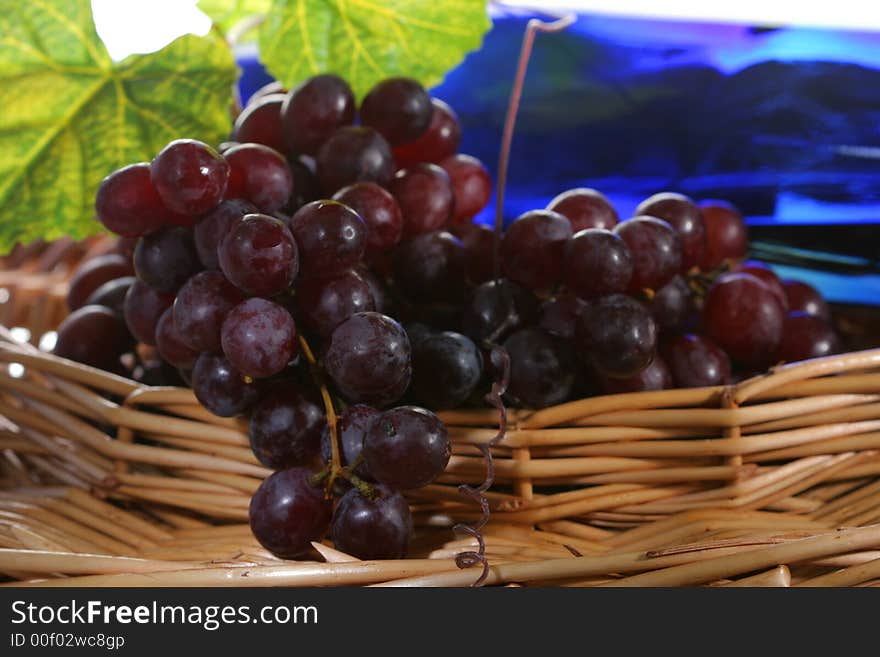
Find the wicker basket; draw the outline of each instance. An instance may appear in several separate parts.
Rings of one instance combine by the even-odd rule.
[[[494,451],[498,485],[488,494],[493,516],[485,531],[490,584],[643,585],[877,585],[880,581],[880,348],[786,366],[735,386],[603,396],[532,412],[510,411],[508,435]],[[477,446],[497,433],[495,411],[469,410],[442,413],[455,445],[448,469],[439,482],[410,494],[417,530],[408,560],[364,563],[317,542],[312,561],[283,562],[260,548],[247,527],[248,498],[268,472],[251,455],[244,422],[213,417],[187,389],[153,388],[44,353],[5,328],[0,328],[0,568],[17,585],[338,585],[342,584],[469,585],[480,569],[457,569],[453,556],[476,545],[473,539],[453,536],[451,524],[478,518],[478,509],[458,492],[458,484],[482,480],[484,465]],[[36,300],[63,296],[63,276],[43,275]],[[24,299],[22,281],[39,286],[19,271],[3,280],[15,286],[15,299]],[[27,325],[28,315],[16,315],[34,336],[52,325],[44,312],[38,325]]]

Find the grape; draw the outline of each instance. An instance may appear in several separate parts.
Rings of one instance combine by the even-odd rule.
[[[293,192],[283,210],[291,215],[307,203],[319,199],[321,195],[320,187],[314,171],[314,164],[310,166],[304,162],[305,156],[288,161],[293,177]]]
[[[688,388],[728,385],[731,380],[731,369],[729,357],[722,349],[708,338],[691,334],[684,334],[675,337],[663,345],[662,351],[677,387]]]
[[[176,368],[191,370],[194,366],[200,354],[187,345],[175,324],[173,316],[173,307],[169,307],[162,314],[157,324],[155,334],[158,351],[162,358]]]
[[[565,217],[552,211],[535,210],[526,213],[517,218],[508,228],[501,242],[501,262],[504,273],[509,279],[535,291],[542,291],[550,289],[560,280],[562,273],[562,263],[567,241],[572,237],[571,225]]]
[[[565,245],[564,256],[562,264],[562,280],[566,287],[583,299],[627,291],[633,276],[633,257],[629,248],[622,237],[604,229],[587,229],[577,233]]]
[[[773,271],[769,266],[757,261],[750,260],[741,263],[733,270],[736,272],[749,274],[757,278],[769,287],[774,296],[784,310],[788,310],[788,302],[786,292],[781,280]]]
[[[266,378],[282,371],[298,349],[296,326],[293,319],[286,309],[274,302],[260,298],[249,298],[230,310],[223,321],[221,332],[221,342],[224,355],[243,375],[255,378]]]
[[[383,412],[372,424],[365,438],[362,452],[369,470],[379,482],[398,489],[412,489],[428,485],[444,471],[451,454],[451,447],[446,427],[433,412],[414,406],[402,406]]]
[[[218,271],[206,271],[195,275],[180,290],[174,303],[174,320],[182,338],[186,344],[196,351],[219,351],[221,347],[221,329],[223,321],[229,311],[243,301],[243,295]]]
[[[308,465],[318,454],[322,432],[327,427],[323,406],[310,395],[305,394],[293,384],[285,383],[284,387],[275,390],[258,402],[252,411],[249,424],[249,436],[250,446],[257,459],[265,466],[276,470],[299,465]]]
[[[454,196],[453,222],[458,223],[472,218],[484,208],[491,198],[492,182],[490,174],[481,161],[472,156],[464,154],[457,154],[442,160],[440,166],[446,171],[449,176]]]
[[[167,226],[139,239],[134,255],[134,267],[138,278],[160,292],[173,295],[190,277],[201,270],[201,264],[197,254],[191,230],[176,226]]]
[[[404,559],[413,528],[411,513],[405,498],[398,492],[386,486],[378,485],[373,487],[372,496],[366,496],[356,488],[352,488],[343,495],[334,513],[331,528],[331,537],[337,549],[363,560]]]
[[[361,181],[375,182],[385,187],[390,181],[395,169],[395,165],[389,144],[380,134],[371,128],[359,126],[350,126],[338,129],[321,147],[317,154],[317,177],[325,193],[331,194],[348,185]]]
[[[478,284],[488,280],[494,276],[494,232],[489,226],[468,221],[463,221],[452,226],[450,230],[462,243],[464,249],[467,278],[471,283]]]
[[[310,78],[288,93],[281,111],[282,124],[288,146],[297,153],[314,155],[323,143],[329,139],[338,128],[351,124],[354,120],[355,108],[354,96],[347,82],[338,76],[330,74],[322,74]]]
[[[232,226],[217,249],[221,270],[228,280],[247,294],[262,296],[273,296],[286,290],[293,282],[299,269],[299,255],[297,245],[291,233],[281,220],[262,214],[249,214]]]
[[[389,317],[373,312],[364,312],[355,314],[336,327],[325,345],[324,362],[326,372],[339,390],[350,401],[385,405],[394,401],[405,392],[411,373],[411,350],[408,338],[401,325]]]
[[[246,411],[259,399],[260,389],[256,383],[247,381],[237,369],[223,356],[205,352],[200,355],[192,372],[192,380],[193,392],[200,403],[213,414],[223,417],[233,417]]]
[[[310,543],[321,538],[326,532],[330,524],[332,509],[332,501],[325,498],[322,490],[310,482],[311,474],[307,469],[295,467],[274,473],[264,480],[252,497],[249,508],[250,527],[255,537],[264,548],[281,558],[295,558],[302,555],[310,548]]]
[[[702,316],[705,333],[728,353],[730,357],[749,367],[761,368],[770,363],[782,336],[785,311],[772,289],[755,276],[744,273],[731,273],[720,276],[708,291],[705,301]]]
[[[152,181],[162,201],[173,211],[185,215],[194,216],[203,214],[217,205],[222,199],[227,185],[229,174],[229,166],[225,159],[209,146],[196,140],[180,139],[171,142],[155,157],[150,166]]]
[[[635,299],[619,294],[614,294],[589,301],[577,322],[575,344],[582,357],[591,363],[601,375],[623,378],[633,376],[649,365],[656,352],[657,340],[657,327],[647,308]]]
[[[746,255],[747,247],[747,230],[742,215],[731,205],[722,201],[708,201],[700,204],[700,208],[704,219],[706,236],[706,248],[699,267],[704,271],[710,271],[718,267],[726,261],[740,259]]]
[[[430,98],[433,109],[430,124],[423,134],[414,140],[394,147],[393,152],[396,161],[400,167],[408,167],[421,162],[439,163],[446,158],[455,154],[458,148],[461,137],[461,128],[456,114],[448,104],[437,98]]]
[[[449,176],[443,169],[434,164],[420,163],[410,168],[398,170],[390,184],[389,190],[399,205],[403,219],[404,233],[411,236],[441,229],[447,225],[452,214],[454,202],[453,192]]]
[[[285,95],[281,93],[268,93],[258,96],[253,96],[240,114],[236,118],[232,134],[232,141],[239,143],[253,143],[262,144],[280,152],[286,152],[287,149],[281,116],[281,109],[285,99]]]
[[[413,376],[411,386],[412,395],[416,401],[434,409],[440,410],[458,407],[471,396],[482,376],[482,357],[480,351],[470,339],[458,333],[447,331],[441,333],[428,335],[413,345],[412,360]]]
[[[204,216],[195,227],[194,232],[196,250],[203,266],[208,269],[219,269],[218,247],[233,224],[241,219],[247,214],[256,213],[258,209],[251,203],[242,199],[230,199],[222,202],[214,209]]]
[[[529,291],[506,279],[489,280],[475,288],[470,300],[463,310],[462,324],[464,333],[480,344],[487,338],[498,343],[515,330],[530,325],[538,316],[538,301]]]
[[[801,311],[809,315],[815,316],[828,322],[831,317],[829,307],[817,289],[804,282],[791,280],[783,282],[783,286],[787,301],[787,307],[790,312]]]
[[[676,275],[664,286],[656,291],[649,304],[652,314],[660,329],[665,331],[674,332],[681,330],[687,323],[691,309],[691,292],[685,279],[680,275]]]
[[[656,194],[643,201],[637,208],[635,214],[655,217],[667,221],[677,232],[681,241],[681,271],[685,272],[701,263],[706,249],[706,233],[705,224],[699,208],[686,196],[669,192]]]
[[[368,285],[373,299],[374,309],[378,312],[385,314],[391,314],[385,311],[390,308],[391,302],[388,297],[388,294],[382,282],[371,268],[361,267],[356,271],[360,276]]]
[[[84,305],[98,305],[106,307],[113,311],[120,318],[124,318],[124,303],[125,297],[129,289],[134,283],[136,279],[134,276],[125,276],[107,282],[100,286],[89,296]]]
[[[657,290],[666,285],[681,268],[681,242],[675,230],[665,221],[651,217],[637,216],[617,225],[614,232],[621,237],[628,247],[632,256],[633,268],[629,291],[633,293],[646,289]]]
[[[121,255],[115,254],[105,254],[85,261],[75,271],[69,282],[67,297],[67,305],[69,310],[73,311],[86,304],[86,300],[101,286],[110,281],[123,277],[131,276],[134,272],[130,261]]]
[[[55,355],[105,370],[111,370],[117,365],[120,357],[131,344],[131,338],[117,315],[106,307],[95,305],[87,305],[79,308],[66,317],[57,330],[57,340],[53,351]]]
[[[421,136],[428,128],[431,122],[433,109],[431,98],[419,82],[410,78],[396,77],[383,80],[376,84],[362,100],[359,111],[362,124],[376,129],[391,145],[396,146],[412,141]]]
[[[396,200],[387,190],[372,182],[360,182],[343,188],[334,194],[333,199],[351,208],[362,218],[367,229],[366,253],[373,255],[387,251],[399,242],[403,233],[403,216]]]
[[[123,306],[123,312],[126,325],[133,336],[139,341],[148,345],[155,345],[155,336],[156,326],[161,315],[174,301],[174,296],[161,293],[155,290],[140,280],[136,280],[127,291]]]
[[[673,378],[665,361],[659,356],[655,356],[649,365],[631,377],[619,378],[605,376],[601,378],[603,391],[607,394],[616,394],[669,389],[674,387]]]
[[[461,242],[450,233],[445,231],[436,231],[419,235],[399,245],[394,251],[392,264],[394,279],[405,295],[414,301],[421,303],[460,301],[465,290],[465,268],[464,251]]]
[[[369,283],[357,271],[349,270],[333,277],[305,279],[298,284],[297,289],[298,306],[309,328],[323,338],[327,338],[338,325],[356,313],[377,310]]]
[[[777,351],[775,360],[787,362],[793,362],[832,355],[840,351],[840,344],[838,338],[830,324],[821,318],[802,311],[795,311],[788,314],[785,319],[783,325],[782,337]]]
[[[573,339],[578,318],[586,306],[586,302],[573,294],[563,293],[544,302],[541,307],[539,323],[539,327],[551,334],[566,340]]]
[[[323,200],[309,203],[298,210],[288,223],[291,232],[299,248],[302,277],[320,277],[338,274],[357,265],[365,251],[367,239],[367,228],[360,216],[349,207],[336,201]]]
[[[571,396],[575,380],[574,359],[568,351],[566,343],[539,328],[527,328],[514,333],[503,344],[510,358],[510,380],[507,393],[516,400],[519,405],[531,408],[542,408],[564,402]]]
[[[366,481],[374,481],[361,457],[365,435],[374,420],[380,415],[379,411],[369,406],[361,404],[356,404],[348,407],[337,419],[337,433],[340,443],[340,466],[349,467],[357,463],[353,471],[355,475]],[[331,462],[332,454],[332,447],[330,441],[329,427],[325,424],[321,434],[320,445],[322,459],[326,465]]]
[[[279,152],[261,144],[245,143],[229,149],[224,155],[230,167],[228,187],[225,194],[227,198],[243,198],[251,202],[263,213],[270,213],[282,209],[287,203],[293,191],[293,175],[287,161]]]
[[[125,237],[140,237],[171,221],[171,213],[164,205],[151,179],[149,163],[135,163],[122,168],[105,177],[98,188],[95,204],[97,217],[108,230]]]
[[[611,203],[606,197],[595,189],[587,188],[575,188],[562,193],[551,200],[546,209],[556,212],[566,217],[571,223],[573,232],[578,232],[585,229],[596,228],[611,230],[618,224],[618,215]]]

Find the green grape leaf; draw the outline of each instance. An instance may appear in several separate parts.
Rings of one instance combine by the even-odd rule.
[[[260,57],[270,73],[289,88],[315,73],[333,72],[347,79],[357,96],[362,97],[376,82],[391,76],[414,77],[427,87],[437,85],[449,70],[458,65],[468,52],[480,46],[483,36],[490,26],[485,0],[315,0],[275,0],[260,29],[259,40]]]
[[[127,164],[150,159],[173,138],[191,137],[215,144],[230,132],[231,87],[238,73],[230,50],[220,35],[213,32],[206,37],[183,36],[156,53],[132,56],[113,63],[95,30],[89,0],[0,0],[0,139],[0,254],[9,250],[15,243],[41,238],[49,240],[68,235],[78,239],[103,230],[94,217],[94,196],[102,177]]]
[[[226,34],[242,20],[249,17],[266,14],[271,5],[271,0],[199,0],[197,7],[210,17],[215,24]]]

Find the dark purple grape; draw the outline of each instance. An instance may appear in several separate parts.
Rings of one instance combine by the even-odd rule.
[[[314,170],[314,163],[307,164],[305,160],[307,155],[299,158],[288,160],[293,177],[293,191],[287,203],[283,209],[288,215],[292,215],[305,204],[318,199],[322,196],[319,183]]]
[[[437,98],[430,98],[433,109],[430,124],[423,134],[414,140],[394,147],[393,152],[396,161],[400,167],[407,167],[422,162],[439,163],[446,158],[455,154],[458,148],[461,137],[461,128],[456,114],[448,104]]]
[[[464,249],[467,278],[472,284],[479,284],[490,279],[494,276],[494,232],[489,226],[468,221],[463,221],[452,226],[450,230],[462,243]]]
[[[244,301],[230,310],[223,321],[221,332],[221,342],[224,355],[244,375],[255,378],[265,378],[281,372],[289,362],[298,348],[296,327],[293,319],[288,311],[280,305],[269,300],[255,297]]]
[[[324,192],[331,195],[343,187],[361,181],[374,182],[385,187],[390,181],[395,169],[395,165],[389,144],[380,134],[371,128],[360,126],[347,126],[339,129],[321,146],[316,158],[318,179]]]
[[[364,281],[368,284],[376,311],[388,315],[392,314],[386,311],[390,309],[391,305],[388,291],[380,278],[370,268],[364,267],[360,267],[356,271]]]
[[[831,315],[828,305],[818,290],[805,282],[792,280],[783,282],[783,288],[786,295],[788,312],[800,311],[819,318],[829,323]]]
[[[172,295],[190,278],[201,270],[202,266],[197,254],[191,230],[176,226],[167,226],[140,238],[134,253],[134,267],[138,278],[160,292]]]
[[[328,375],[342,394],[351,402],[363,402],[382,406],[393,402],[403,394],[411,376],[411,350],[408,338],[401,325],[389,317],[373,312],[356,313],[336,327],[326,343],[323,362]]]
[[[160,293],[141,281],[137,279],[129,288],[126,294],[123,306],[123,311],[125,322],[130,332],[138,341],[148,345],[156,345],[155,336],[156,326],[162,314],[174,301],[174,296]]]
[[[252,532],[261,545],[278,557],[292,559],[301,556],[310,549],[310,542],[321,539],[329,528],[332,511],[332,500],[326,499],[321,488],[311,483],[312,472],[304,468],[290,468],[272,474],[263,481],[252,497],[249,508],[249,519]]]
[[[675,230],[667,222],[653,217],[637,216],[617,225],[614,232],[621,237],[628,247],[632,258],[633,269],[629,287],[631,294],[645,289],[658,290],[667,284],[681,269],[681,242]]]
[[[520,286],[506,279],[499,279],[485,282],[475,288],[469,302],[464,309],[462,319],[463,332],[479,344],[488,339],[499,342],[516,330],[528,326],[536,320],[538,315],[538,301],[532,293]]]
[[[690,388],[726,385],[731,382],[731,365],[727,354],[716,344],[706,337],[690,334],[681,334],[663,344],[662,352],[671,372],[676,386],[682,388]]]
[[[372,424],[366,435],[362,452],[369,470],[378,481],[394,488],[406,490],[426,486],[436,479],[444,470],[451,455],[451,445],[446,427],[433,412],[414,406],[402,406],[383,412]]]
[[[549,333],[565,340],[570,340],[574,338],[577,321],[579,316],[586,306],[586,302],[573,294],[563,293],[544,302],[541,307],[538,326]]]
[[[566,343],[539,328],[528,328],[519,331],[510,336],[503,345],[510,358],[510,380],[507,392],[520,406],[531,408],[542,408],[561,403],[570,398],[575,382],[575,360]]]
[[[224,319],[229,311],[245,299],[239,290],[225,279],[222,273],[215,271],[206,271],[195,275],[180,290],[174,303],[174,320],[184,342],[196,351],[221,351],[221,329]]]
[[[773,290],[761,280],[750,274],[742,273],[731,273],[720,276],[708,291],[702,313],[702,321],[706,335],[717,343],[733,359],[750,368],[763,368],[771,362],[782,337],[785,312]]]
[[[174,212],[191,216],[201,215],[218,205],[223,198],[229,175],[229,166],[225,159],[211,147],[199,141],[188,139],[180,139],[171,142],[155,157],[150,166],[152,181],[162,201]]]
[[[324,277],[339,274],[357,265],[360,261],[366,248],[367,238],[367,229],[361,217],[349,207],[336,201],[322,200],[306,204],[296,212],[288,223],[291,232],[299,248],[300,270],[303,277]]]
[[[796,362],[809,359],[832,355],[840,351],[840,342],[832,326],[820,317],[814,316],[802,311],[789,312],[784,321],[781,341],[777,350],[775,360],[787,362]]]
[[[567,288],[581,298],[586,299],[626,291],[630,285],[634,270],[631,252],[624,240],[619,236],[605,229],[587,229],[577,233],[565,244],[562,273],[562,281]]]
[[[369,283],[357,271],[349,270],[329,278],[312,278],[301,281],[297,287],[297,295],[298,307],[308,327],[322,338],[327,338],[338,325],[356,313],[377,310]]]
[[[109,253],[84,261],[75,271],[69,282],[67,297],[67,305],[69,310],[73,311],[86,304],[91,295],[101,286],[118,278],[132,276],[134,272],[131,261],[119,254]]]
[[[262,213],[272,213],[285,207],[293,191],[293,175],[287,161],[279,152],[261,144],[245,143],[229,149],[224,155],[230,167],[229,180],[225,196],[229,198],[242,198],[252,202]]]
[[[749,274],[757,278],[770,288],[771,291],[784,310],[788,311],[788,302],[786,292],[781,280],[773,271],[770,267],[759,261],[750,260],[741,263],[733,270],[736,272]]]
[[[735,260],[745,257],[748,245],[747,229],[742,216],[732,205],[722,201],[707,201],[699,204],[704,221],[706,236],[706,248],[699,268],[704,271],[710,271],[722,265],[726,261]]]
[[[413,527],[411,513],[406,500],[400,493],[387,486],[375,485],[370,496],[366,496],[356,488],[352,488],[343,495],[334,513],[331,528],[331,535],[335,548],[363,560],[400,559],[405,558]]]
[[[117,366],[121,355],[131,346],[132,340],[125,326],[116,314],[105,306],[87,305],[79,308],[66,317],[57,330],[57,340],[53,351],[55,355],[82,363],[99,369],[110,370]]]
[[[244,413],[259,399],[260,389],[256,382],[249,381],[223,356],[205,352],[200,355],[192,372],[192,385],[194,394],[200,403],[213,414],[223,417],[232,417]]]
[[[472,394],[482,377],[482,358],[480,350],[469,338],[458,333],[448,331],[427,336],[413,344],[412,357],[413,376],[410,389],[413,397],[418,403],[436,410],[456,408],[465,402]]]
[[[106,307],[110,309],[120,318],[124,318],[124,300],[129,289],[137,279],[133,276],[125,276],[107,282],[99,287],[89,296],[84,305],[98,305]]]
[[[387,190],[372,182],[360,182],[343,188],[334,194],[333,199],[351,208],[362,218],[367,229],[366,254],[373,255],[385,252],[398,243],[403,235],[403,216],[396,200]]]
[[[554,212],[538,210],[525,213],[517,218],[507,229],[501,243],[501,263],[504,274],[511,280],[537,292],[548,290],[558,283],[562,274],[562,264],[567,242],[572,236],[571,225],[565,217]]]
[[[392,267],[394,280],[407,297],[413,301],[422,304],[437,302],[453,302],[460,301],[465,291],[465,259],[463,247],[460,241],[450,233],[445,231],[436,231],[419,235],[399,245],[393,253]]]
[[[173,316],[173,306],[163,312],[156,326],[156,346],[161,357],[176,368],[191,370],[194,366],[200,354],[187,345],[175,324]]]
[[[139,163],[126,166],[112,173],[103,179],[98,189],[95,204],[97,217],[108,230],[125,237],[140,237],[170,222],[172,213],[163,203],[151,179],[149,163]]]
[[[351,89],[345,80],[333,74],[322,74],[310,78],[288,93],[281,111],[281,118],[287,146],[297,153],[314,155],[325,141],[329,139],[339,127],[350,125],[353,121],[355,112],[355,100]]]
[[[337,419],[337,433],[340,443],[340,466],[349,467],[357,463],[353,471],[355,475],[366,481],[374,481],[361,456],[365,436],[373,421],[380,415],[379,411],[369,406],[361,404],[350,405]],[[332,457],[332,447],[330,441],[329,427],[325,425],[321,434],[320,445],[322,461],[326,464],[330,464]]]
[[[647,308],[635,299],[618,293],[589,301],[579,318],[576,329],[575,345],[584,360],[592,364],[600,375],[624,378],[632,376],[649,365],[656,353],[657,341],[657,326]]]
[[[282,153],[288,151],[282,126],[281,109],[286,97],[283,93],[269,93],[256,97],[252,97],[246,106],[236,119],[232,134],[232,141],[239,143],[253,143],[262,144]]]
[[[457,223],[471,219],[479,213],[488,203],[491,197],[492,189],[492,182],[490,174],[481,161],[472,156],[464,154],[455,154],[441,161],[440,166],[448,173],[454,196],[454,207],[452,221]]]
[[[618,378],[605,376],[601,378],[603,392],[607,394],[617,394],[670,389],[674,387],[673,379],[668,367],[663,359],[656,355],[649,365],[634,375],[623,378]]]
[[[554,211],[566,217],[571,223],[573,232],[578,232],[585,229],[596,228],[611,230],[618,224],[618,214],[608,199],[595,189],[587,188],[575,188],[562,193],[552,199],[546,209]]]
[[[652,196],[640,203],[636,210],[635,214],[656,217],[669,223],[677,232],[681,241],[681,267],[683,272],[701,264],[706,248],[706,231],[704,221],[699,208],[686,196],[675,193],[664,192]]]
[[[448,174],[438,164],[420,163],[408,168],[397,171],[388,188],[399,205],[403,219],[404,233],[409,236],[440,230],[448,224],[453,212],[454,202],[453,191]]]
[[[271,392],[253,407],[249,424],[250,447],[257,458],[264,466],[277,470],[289,467],[307,465],[315,459],[319,451],[321,436],[327,425],[322,404],[290,383],[285,384]]]
[[[272,296],[284,292],[293,282],[299,269],[299,257],[298,246],[288,228],[277,218],[260,214],[251,214],[232,225],[220,245],[218,251],[221,270],[228,280],[247,294],[262,296]]]
[[[656,322],[661,330],[672,332],[676,332],[685,327],[692,309],[691,292],[685,279],[680,275],[676,275],[667,284],[656,291],[648,304]]]
[[[428,128],[431,122],[433,107],[430,96],[418,81],[409,78],[397,77],[383,80],[376,84],[362,100],[359,111],[362,124],[374,128],[387,139],[391,145],[396,146],[412,141],[421,136]]]
[[[242,199],[230,199],[222,202],[214,209],[203,217],[195,227],[194,232],[196,250],[203,266],[208,269],[219,269],[218,247],[234,223],[240,220],[247,214],[256,213],[258,209],[251,203]]]

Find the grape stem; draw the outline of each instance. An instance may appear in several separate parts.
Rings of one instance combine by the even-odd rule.
[[[504,196],[512,141],[516,118],[522,94],[527,69],[536,33],[541,32],[560,32],[576,21],[575,14],[568,14],[551,22],[547,22],[534,18],[528,21],[525,31],[504,125],[498,164],[495,225],[493,245],[493,256],[494,278],[498,278],[500,270],[500,244],[503,227],[503,214]]]

